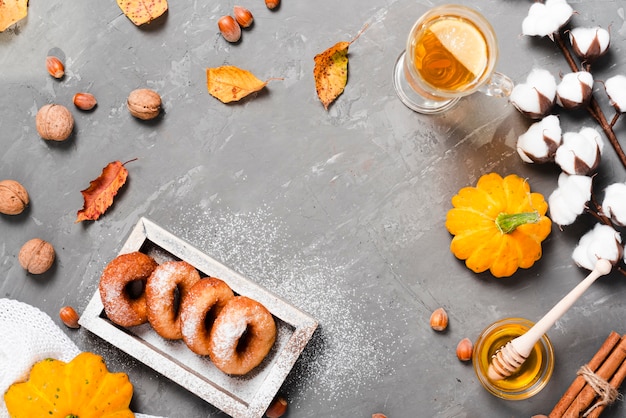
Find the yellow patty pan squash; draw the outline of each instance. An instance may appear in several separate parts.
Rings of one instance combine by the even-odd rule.
[[[525,179],[513,174],[503,178],[494,172],[481,176],[475,187],[463,187],[452,199],[453,208],[447,212],[446,228],[454,236],[449,248],[457,258],[464,260],[467,267],[477,273],[489,270],[497,278],[510,276],[520,268],[530,268],[542,255],[541,243],[551,233],[551,220],[545,216],[548,206],[543,196],[538,193],[531,193],[529,184]]]
[[[91,352],[83,352],[68,363],[53,359],[45,359],[35,364],[31,370],[28,381],[12,384],[3,396],[11,418],[130,418],[135,416],[128,407],[133,393],[133,387],[125,373],[110,373],[101,357]]]

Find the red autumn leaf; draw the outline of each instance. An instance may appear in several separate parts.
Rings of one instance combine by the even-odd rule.
[[[84,199],[84,208],[78,211],[77,216],[76,223],[86,220],[96,220],[112,205],[114,198],[119,190],[125,183],[128,175],[128,170],[123,166],[125,165],[117,160],[108,164],[103,170],[100,176],[91,182],[89,187],[81,192]]]

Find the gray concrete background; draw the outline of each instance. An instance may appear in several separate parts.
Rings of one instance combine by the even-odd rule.
[[[587,274],[573,265],[570,256],[580,236],[594,223],[586,217],[562,231],[554,227],[541,260],[531,269],[502,280],[472,273],[447,250],[451,238],[443,226],[450,199],[460,187],[474,184],[480,175],[491,171],[528,177],[533,189],[548,196],[557,185],[557,167],[524,165],[514,151],[516,139],[530,124],[506,100],[474,95],[443,116],[421,116],[405,108],[393,93],[391,71],[414,20],[429,7],[443,2],[402,0],[284,1],[279,10],[268,11],[261,0],[206,2],[172,0],[166,17],[143,28],[134,27],[113,1],[31,1],[28,18],[0,36],[0,178],[19,180],[29,191],[32,203],[24,215],[0,217],[0,295],[32,304],[58,320],[58,308],[72,304],[80,313],[95,291],[102,268],[113,258],[140,216],[148,218],[318,318],[321,326],[280,391],[290,401],[289,417],[368,417],[378,411],[393,417],[525,417],[549,411],[570,384],[578,367],[589,360],[612,329],[624,334],[625,282],[619,273],[599,280],[549,333],[557,356],[554,378],[540,394],[526,401],[503,401],[484,392],[470,366],[455,359],[455,344],[465,336],[474,339],[487,324],[504,317],[521,316],[536,321]],[[134,411],[173,417],[216,417],[224,414],[84,330],[66,330],[81,349],[102,353],[112,369],[126,371],[135,385]],[[531,2],[516,0],[461,1],[482,11],[495,27],[502,50],[498,69],[520,83],[534,66],[548,69],[556,76],[569,70],[559,51],[548,41],[521,37],[521,24]],[[598,64],[597,80],[626,71],[624,1],[571,1],[577,12],[573,25],[611,27],[611,53]],[[316,96],[312,73],[314,55],[340,41],[350,41],[366,23],[370,26],[350,48],[349,80],[345,91],[326,112]],[[128,182],[109,211],[98,222],[73,223],[83,203],[81,193],[108,162],[132,160]],[[251,71],[261,79],[280,77],[261,92],[232,105],[223,104],[206,93],[205,68],[229,63]],[[76,119],[75,135],[63,144],[39,139],[34,124],[37,109],[51,101],[69,106]],[[34,236],[54,244],[58,258],[52,270],[41,277],[28,276],[16,261],[20,246]],[[166,113],[156,122],[133,120],[124,106],[129,91],[143,86],[160,92]],[[218,33],[215,21],[236,3],[251,9],[256,22],[237,45],[227,44]],[[612,182],[626,180],[625,171],[608,145],[596,181],[597,190]],[[51,49],[63,55],[67,74],[61,82],[48,76],[43,62]],[[430,312],[441,305],[450,312],[448,332],[436,335],[427,324]],[[77,91],[89,91],[99,99],[93,112],[78,112],[70,103]],[[596,126],[586,114],[561,114],[563,129],[578,131],[583,125]],[[602,416],[622,417],[626,410],[620,401]],[[623,120],[616,125],[618,137],[626,137]],[[597,96],[612,117],[604,95]]]

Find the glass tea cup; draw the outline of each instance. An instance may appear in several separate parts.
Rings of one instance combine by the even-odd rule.
[[[513,87],[513,83],[507,76],[494,71],[498,56],[498,46],[494,30],[488,21],[478,12],[465,6],[449,4],[432,8],[419,18],[412,28],[408,37],[406,49],[397,60],[394,70],[394,87],[402,102],[408,107],[417,112],[428,114],[443,112],[454,106],[460,98],[478,91],[491,96],[508,97]]]

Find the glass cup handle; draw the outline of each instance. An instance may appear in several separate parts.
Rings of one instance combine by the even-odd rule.
[[[514,85],[513,81],[507,76],[503,74],[498,72],[494,72],[490,78],[479,90],[481,92],[489,96],[498,97],[507,97],[510,95]]]

